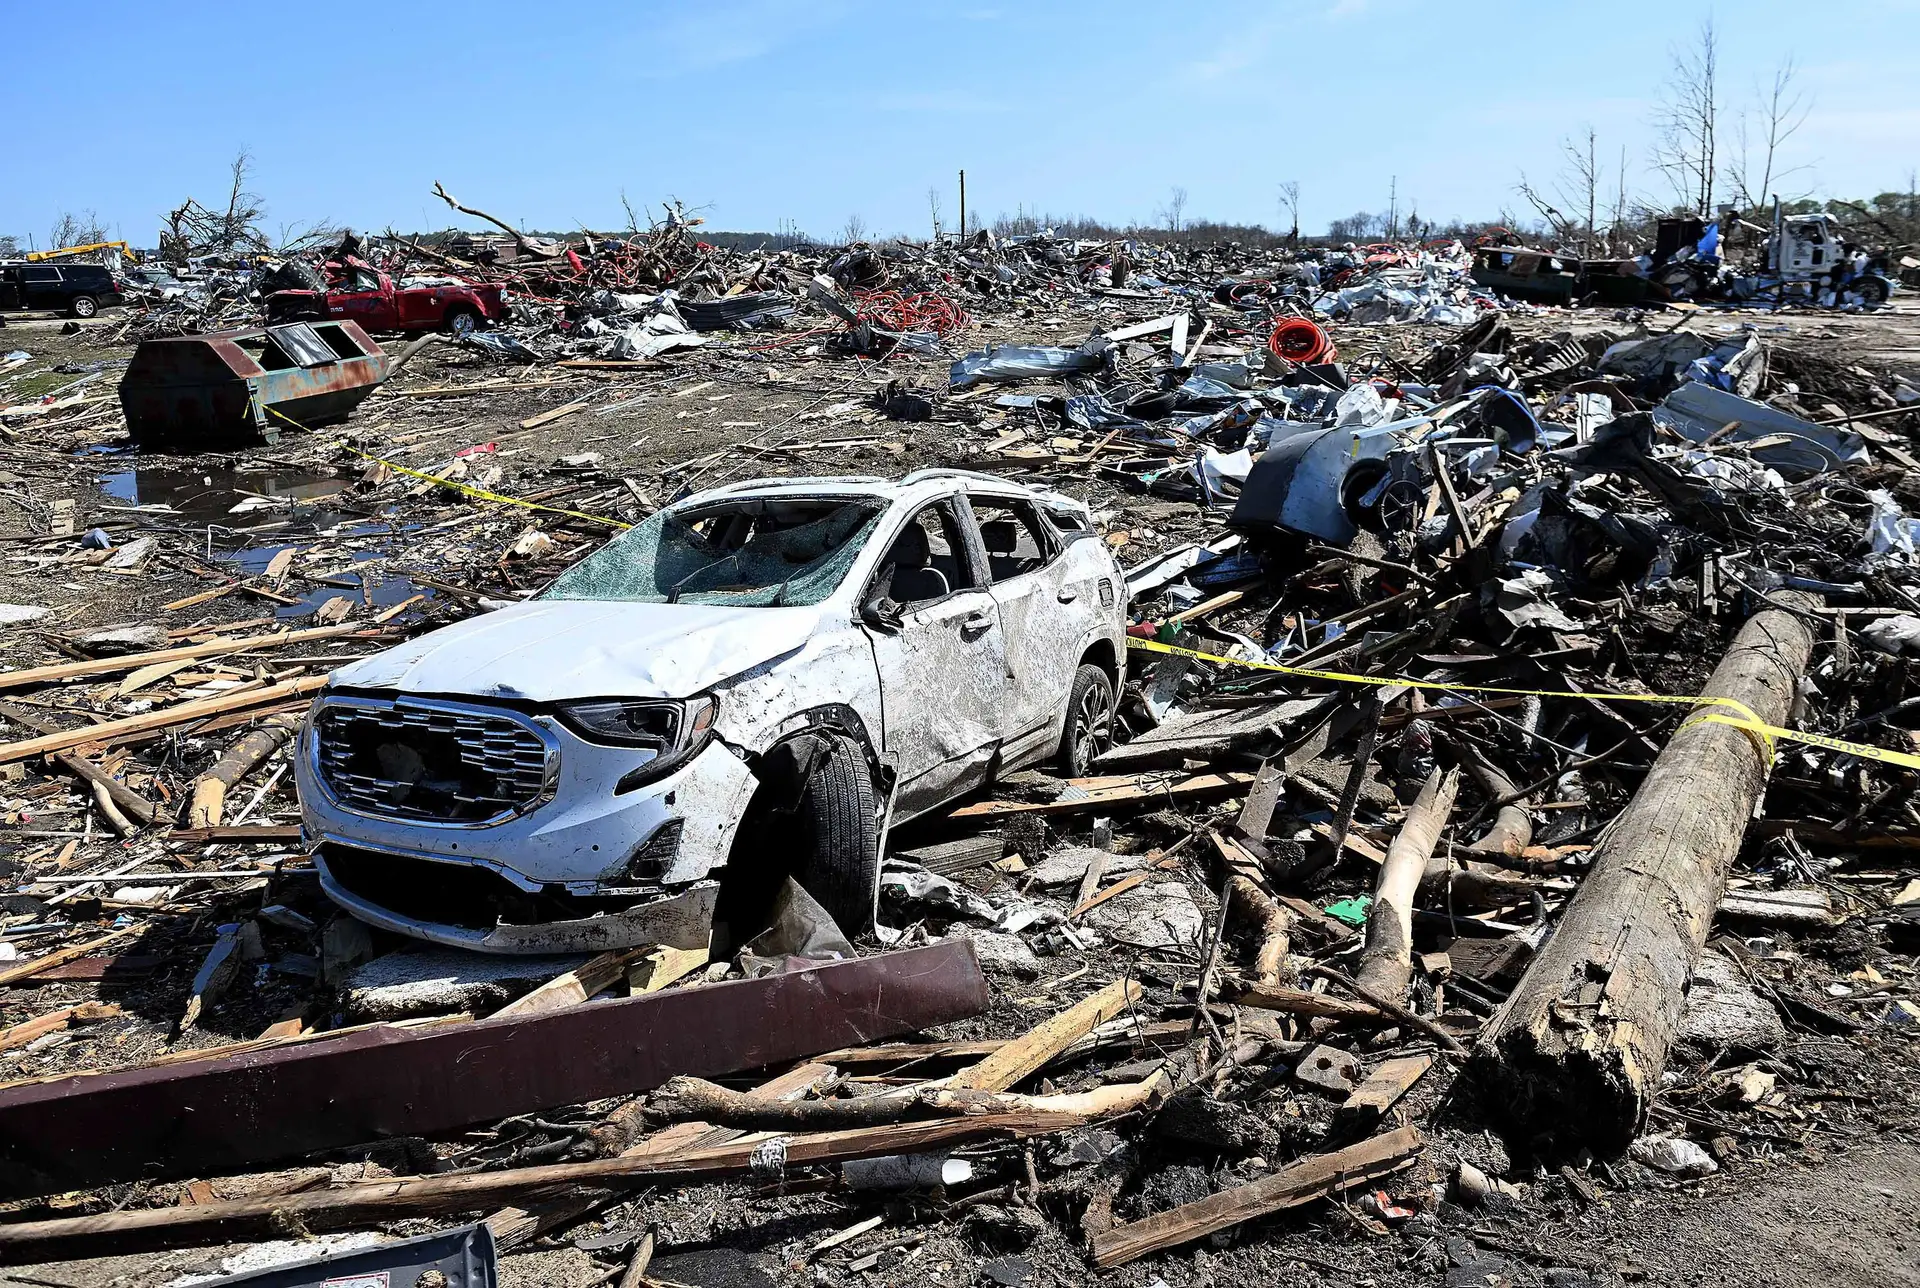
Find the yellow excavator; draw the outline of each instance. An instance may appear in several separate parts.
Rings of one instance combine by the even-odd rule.
[[[38,262],[70,255],[81,254],[108,249],[118,249],[124,258],[133,262],[137,262],[126,241],[114,241],[59,248],[41,252],[28,253],[24,258],[26,262]]]

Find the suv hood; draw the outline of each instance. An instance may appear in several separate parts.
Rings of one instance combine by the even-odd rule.
[[[818,628],[819,607],[742,607],[575,601],[541,601],[502,609],[433,632],[331,673],[331,685],[429,694],[480,696],[548,702],[607,696],[685,698],[768,661],[799,649]]]

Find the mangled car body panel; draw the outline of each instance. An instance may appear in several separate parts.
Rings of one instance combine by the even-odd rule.
[[[1057,749],[1076,672],[1089,661],[1118,681],[1125,645],[1119,573],[1083,505],[1054,494],[958,471],[924,471],[895,483],[869,478],[773,480],[690,496],[579,562],[536,599],[439,630],[335,672],[303,729],[298,764],[304,821],[328,895],[366,921],[421,938],[503,953],[610,948],[650,942],[703,945],[715,895],[769,753],[793,736],[825,726],[854,739],[866,754],[886,819],[903,821]]]

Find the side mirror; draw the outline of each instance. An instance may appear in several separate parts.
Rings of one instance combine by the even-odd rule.
[[[889,599],[881,598],[862,603],[859,612],[860,619],[867,627],[884,634],[894,634],[900,632],[902,624],[897,609]]]

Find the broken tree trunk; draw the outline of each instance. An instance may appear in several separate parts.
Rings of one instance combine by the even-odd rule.
[[[1483,792],[1494,800],[1507,802],[1499,807],[1494,823],[1487,833],[1467,847],[1469,854],[1487,854],[1515,858],[1520,856],[1532,842],[1531,817],[1516,785],[1483,755],[1469,745],[1461,745],[1461,758],[1467,769]]]
[[[195,781],[188,813],[188,826],[195,828],[217,827],[221,824],[226,794],[245,777],[288,742],[298,730],[301,717],[291,712],[269,717],[226,748],[210,769]]]
[[[1488,1103],[1543,1144],[1623,1151],[1637,1134],[1658,1086],[1691,978],[1753,809],[1768,779],[1769,759],[1758,734],[1695,717],[1674,734],[1596,853],[1592,867],[1549,941],[1479,1040],[1474,1065],[1494,1093]],[[1805,619],[1781,608],[1768,608],[1746,622],[1702,692],[1739,703],[1768,725],[1785,723],[1814,641]],[[1806,596],[1782,594],[1773,601],[1804,609],[1819,602]]]
[[[1414,899],[1454,802],[1458,787],[1457,771],[1435,771],[1424,785],[1388,851],[1378,881],[1374,902],[1368,917],[1365,942],[1356,977],[1369,992],[1404,1003],[1411,975],[1411,925]]]
[[[1244,875],[1235,874],[1229,879],[1234,909],[1256,927],[1259,933],[1254,969],[1255,982],[1262,984],[1278,984],[1282,978],[1286,958],[1291,946],[1292,917]]]

